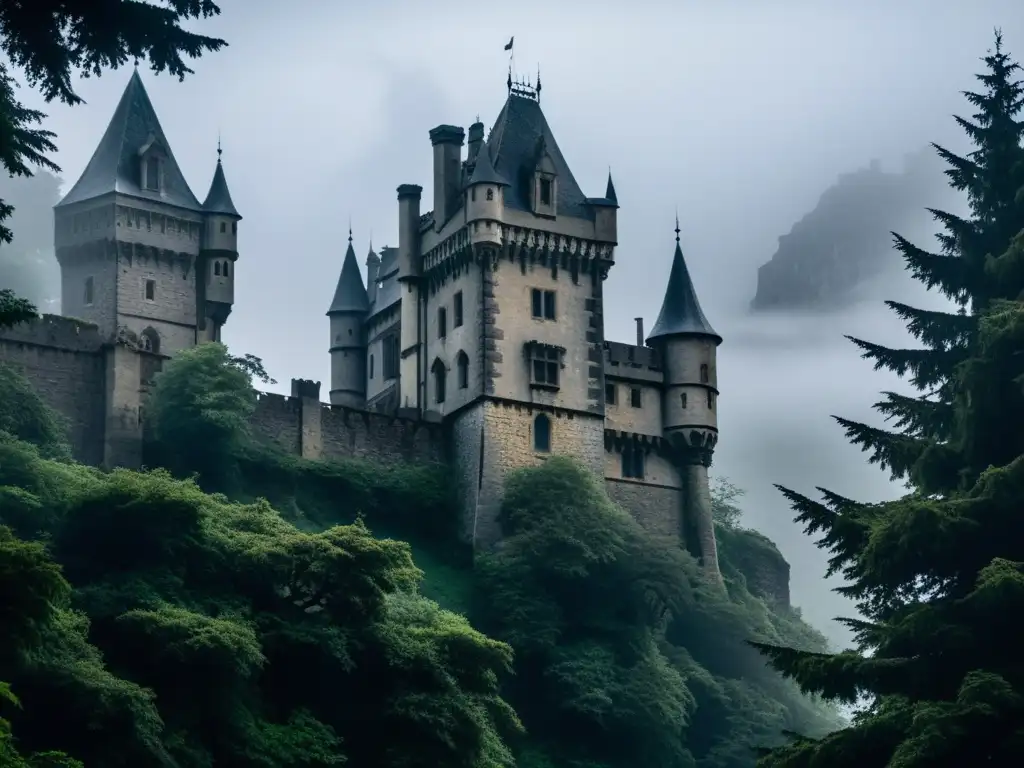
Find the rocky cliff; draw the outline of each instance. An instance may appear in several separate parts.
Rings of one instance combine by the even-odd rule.
[[[893,257],[891,231],[899,231],[913,223],[915,229],[928,222],[926,207],[941,205],[944,197],[941,162],[930,149],[907,157],[903,171],[899,173],[885,172],[877,161],[866,168],[841,176],[835,184],[823,193],[815,208],[794,225],[789,233],[780,237],[777,252],[758,271],[757,291],[751,305],[754,310],[811,308],[831,308],[847,301],[856,287],[894,265],[897,269],[902,263]]]

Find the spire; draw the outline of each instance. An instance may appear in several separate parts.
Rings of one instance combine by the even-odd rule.
[[[714,330],[705,316],[701,308],[681,250],[678,217],[676,221],[676,246],[667,287],[661,310],[653,329],[647,339],[648,344],[653,340],[670,337],[687,336],[708,337],[720,345],[722,338]]]
[[[484,184],[490,184],[504,186],[510,186],[509,182],[502,177],[495,169],[490,156],[490,152],[487,143],[481,145],[476,157],[474,170],[468,183],[469,185]]]
[[[617,204],[617,196],[612,177],[610,167],[609,170],[605,198],[610,201]]]
[[[365,313],[369,308],[369,301],[352,243],[351,229],[350,227],[349,241],[334,297],[327,314],[331,315],[341,313]]]
[[[207,195],[202,207],[204,212],[231,216],[242,219],[234,205],[229,190],[222,164],[222,149],[220,140],[218,137],[217,160],[214,175]]]
[[[202,209],[188,185],[176,161],[142,81],[138,68],[134,70],[106,129],[82,175],[57,206],[64,206],[114,193],[152,200],[194,211]],[[160,190],[141,189],[141,153],[153,149],[163,154]]]

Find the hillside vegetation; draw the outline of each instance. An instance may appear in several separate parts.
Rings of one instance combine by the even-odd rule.
[[[598,482],[567,458],[511,475],[502,517],[508,536],[500,550],[475,562],[457,538],[453,487],[442,467],[377,467],[354,461],[325,463],[281,455],[249,441],[244,428],[255,399],[250,364],[212,343],[180,354],[156,377],[148,463],[164,470],[103,472],[69,462],[55,417],[12,370],[0,375],[0,613],[11,632],[0,641],[0,750],[0,765],[173,766],[416,766],[623,768],[637,766],[752,767],[755,747],[781,744],[784,730],[819,736],[838,725],[837,715],[769,670],[747,640],[824,651],[824,640],[789,608],[751,594],[742,563],[774,548],[723,515],[722,557],[729,595],[705,584],[693,560],[676,543],[652,537],[608,499]]]

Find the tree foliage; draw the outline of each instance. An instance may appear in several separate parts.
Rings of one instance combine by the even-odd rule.
[[[852,440],[871,452],[871,459],[912,483],[912,493],[894,502],[868,505],[825,491],[821,503],[783,488],[809,533],[820,535],[820,545],[831,552],[830,571],[848,578],[843,591],[857,600],[863,618],[849,621],[860,647],[834,656],[763,645],[772,663],[807,690],[852,703],[868,698],[852,727],[818,741],[802,738],[764,758],[763,766],[777,768],[967,765],[1016,765],[1024,748],[1024,680],[1019,659],[1023,633],[1017,617],[1024,606],[1024,529],[1019,518],[1024,485],[1024,440],[1019,429],[1024,410],[1024,212],[1024,123],[1019,119],[1024,103],[1024,87],[998,33],[977,93],[965,94],[977,111],[971,119],[957,118],[975,147],[966,157],[935,147],[948,166],[950,185],[968,197],[970,219],[933,211],[943,228],[941,254],[928,253],[896,235],[897,245],[914,277],[960,304],[959,313],[925,312],[903,305],[891,305],[923,345],[919,349],[893,350],[863,341],[855,342],[876,365],[910,377],[920,397],[887,395],[877,409],[896,424],[892,433],[840,419]]]

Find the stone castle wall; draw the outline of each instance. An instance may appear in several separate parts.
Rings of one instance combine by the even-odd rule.
[[[46,315],[36,322],[0,331],[0,361],[22,372],[45,402],[67,420],[69,438],[75,458],[83,463],[98,465],[102,463],[104,449],[106,361],[105,346],[95,325],[70,318]]]

